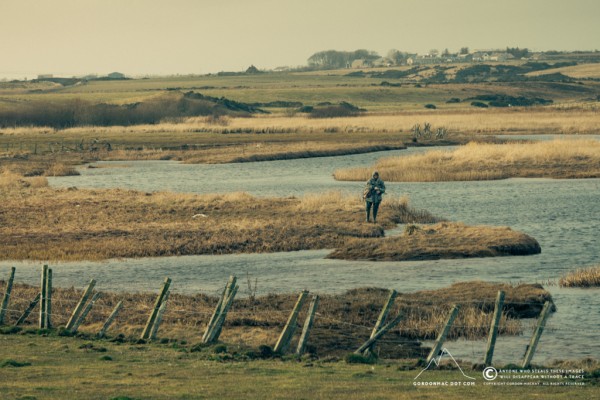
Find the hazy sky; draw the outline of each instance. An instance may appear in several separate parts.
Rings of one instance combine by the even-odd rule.
[[[40,72],[69,75],[118,71],[133,75],[148,74],[202,73],[244,69],[252,63],[261,68],[303,65],[312,53],[322,50],[352,50],[364,48],[384,54],[391,49],[424,53],[432,49],[457,51],[460,47],[481,48],[527,47],[536,50],[600,49],[600,0],[303,0],[4,0],[0,0],[0,77],[34,76]]]

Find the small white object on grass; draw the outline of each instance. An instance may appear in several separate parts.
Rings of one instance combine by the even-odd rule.
[[[201,214],[196,214],[192,216],[192,219],[195,219],[199,217],[206,218],[207,218],[207,215],[203,214],[199,213]]]

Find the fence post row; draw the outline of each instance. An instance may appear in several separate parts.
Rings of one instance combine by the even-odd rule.
[[[155,303],[141,336],[141,339],[147,339],[150,337],[150,333],[153,325],[156,319],[157,314],[160,307],[171,284],[171,279],[167,277],[165,279],[163,287],[159,295],[156,299]]]
[[[498,291],[497,297],[496,299],[494,312],[490,329],[488,337],[487,347],[484,362],[485,366],[491,366],[493,357],[494,349],[498,332],[499,325],[502,315],[502,310],[504,302],[505,295],[505,291]]]
[[[304,353],[310,332],[312,328],[317,307],[318,307],[319,299],[319,295],[314,295],[311,301],[300,338],[298,344],[296,352],[297,355],[301,355]]]
[[[429,363],[440,351],[454,321],[460,309],[460,305],[454,305],[449,316],[445,326],[438,336],[435,344],[427,358],[425,363]]]
[[[277,342],[274,348],[274,351],[280,353],[284,353],[289,345],[289,344],[296,329],[297,322],[297,318],[300,310],[309,292],[305,290],[300,293],[298,300],[295,305]]]
[[[208,339],[208,343],[216,342],[219,339],[225,319],[226,319],[227,314],[233,303],[233,301],[239,289],[237,284],[231,291],[220,313],[210,334]]]
[[[40,289],[41,299],[39,321],[39,329],[43,329],[46,328],[47,320],[47,309],[46,311],[47,303],[47,285],[48,265],[44,265],[42,268],[41,279],[41,285]]]
[[[394,328],[401,320],[404,316],[402,312],[386,325],[379,330],[376,334],[369,339],[354,352],[356,354],[360,354],[364,352],[368,348],[372,346],[386,333],[390,330]]]
[[[370,338],[374,337],[384,324],[388,314],[398,294],[396,290],[391,290],[388,298],[381,312],[371,333]],[[364,350],[364,355],[367,356],[372,352],[374,345]]]
[[[77,320],[93,290],[96,282],[93,278],[88,285],[76,307],[73,312],[65,328],[70,331]]]
[[[23,323],[27,318],[40,301],[41,294],[39,292],[35,295],[37,296],[32,300],[27,308],[24,312],[19,318],[16,323],[15,326],[17,326]]]
[[[52,328],[52,281],[53,273],[52,269],[48,269],[46,280],[46,313],[45,328],[50,329]]]
[[[171,291],[167,291],[164,297],[156,316],[156,318],[150,332],[149,339],[153,340],[155,339],[160,325],[162,320],[163,315],[166,309],[167,302]]]
[[[545,325],[547,319],[550,313],[551,307],[551,301],[546,301],[541,312],[537,325],[526,352],[524,360],[521,368],[526,368],[529,366],[534,355],[541,336],[543,332]]]
[[[12,266],[10,276],[7,282],[5,291],[2,303],[0,307],[0,326],[4,324],[4,321],[6,313],[7,312],[14,280],[16,268]]]

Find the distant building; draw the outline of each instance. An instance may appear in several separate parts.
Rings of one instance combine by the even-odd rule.
[[[353,60],[350,67],[354,69],[367,68],[371,66],[371,62],[369,60],[363,59],[355,59],[357,60]]]
[[[372,62],[372,66],[375,67],[389,67],[395,64],[394,63],[391,59],[384,57],[380,57],[382,58],[377,59]]]
[[[492,53],[489,57],[489,61],[500,61],[500,62],[514,59],[514,57],[512,54],[504,52],[500,52],[496,53]]]
[[[477,62],[489,61],[490,59],[490,55],[486,52],[477,52],[472,55],[472,61]]]

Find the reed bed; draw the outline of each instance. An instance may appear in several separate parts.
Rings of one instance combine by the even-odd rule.
[[[566,274],[560,278],[559,283],[560,287],[600,287],[600,265],[586,268],[577,269]]]
[[[574,140],[558,139],[553,141],[497,144],[488,144],[472,142],[453,151],[443,151],[437,150],[405,157],[392,157],[381,159],[373,166],[365,168],[357,168],[338,170],[333,174],[337,180],[356,181],[368,180],[373,169],[377,169],[383,179],[388,181],[421,182],[483,180],[504,179],[514,177],[573,178],[589,178],[600,177],[600,140]]]
[[[348,241],[346,245],[329,254],[328,258],[352,260],[393,261],[445,259],[479,257],[487,257],[537,254],[541,252],[541,247],[535,239],[523,233],[514,231],[508,227],[480,226],[468,226],[462,223],[450,222],[443,222],[435,225],[419,226],[411,224],[406,226],[404,234],[378,240],[356,239]]]
[[[420,357],[427,351],[419,346],[418,340],[434,338],[442,327],[453,304],[461,304],[461,310],[448,337],[476,339],[487,336],[492,317],[496,292],[501,289],[506,292],[505,306],[499,330],[501,335],[517,335],[523,332],[519,318],[529,318],[538,316],[546,300],[551,300],[550,294],[538,285],[519,285],[497,284],[476,281],[459,283],[441,289],[399,294],[389,316],[403,312],[405,316],[398,327],[386,335],[380,343],[380,353],[386,357]],[[359,288],[336,295],[322,295],[310,341],[312,351],[320,355],[339,354],[354,350],[368,338],[388,295],[388,290],[376,288]],[[274,344],[297,298],[297,294],[276,294],[242,297],[243,291],[234,302],[225,324],[221,338],[225,342],[255,347]],[[123,301],[124,306],[109,334],[112,338],[119,334],[139,338],[157,293],[125,293],[103,292],[81,329],[83,333],[96,334],[118,301]],[[192,342],[199,341],[218,300],[217,296],[204,294],[184,295],[175,293],[170,295],[158,337],[183,339]],[[52,322],[57,327],[65,325],[82,292],[73,288],[54,288],[52,300]],[[12,325],[40,289],[32,286],[15,284],[6,323]],[[36,318],[32,315],[24,326],[35,326]],[[304,321],[306,310],[299,314],[299,321]],[[0,287],[5,287],[4,282],[0,281]]]

